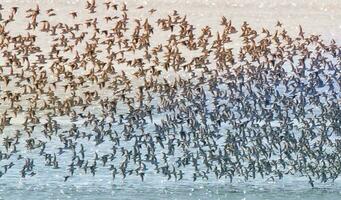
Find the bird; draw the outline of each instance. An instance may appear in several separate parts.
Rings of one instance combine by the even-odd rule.
[[[70,177],[71,176],[64,176],[64,182],[66,182]]]
[[[151,9],[150,8],[149,13],[152,14],[158,10],[154,9]]]
[[[238,28],[226,17],[219,18],[220,29],[208,24],[199,29],[178,10],[173,10],[167,15],[139,6],[134,8],[149,13],[149,17],[134,18],[127,3],[117,4],[108,1],[98,6],[95,0],[89,0],[76,11],[66,9],[56,17],[54,8],[48,8],[44,16],[38,4],[27,10],[24,17],[20,15],[21,7],[8,7],[10,14],[0,27],[0,45],[3,64],[0,70],[0,122],[1,142],[0,161],[10,161],[2,166],[1,176],[5,176],[9,171],[19,169],[18,177],[29,178],[43,172],[36,169],[35,162],[41,159],[47,169],[54,171],[66,170],[64,183],[72,176],[81,176],[90,172],[94,179],[105,173],[113,180],[135,175],[142,183],[153,171],[168,180],[184,181],[188,176],[194,181],[206,181],[211,178],[226,179],[233,183],[238,176],[249,182],[258,177],[273,181],[291,175],[306,177],[311,188],[317,180],[323,183],[334,181],[340,175],[338,150],[341,146],[340,133],[340,73],[338,62],[339,49],[335,39],[327,44],[320,35],[308,34],[300,24],[298,37],[288,33],[279,20],[274,28],[254,28],[247,20]],[[73,20],[65,22],[58,16],[70,16]],[[18,26],[17,33],[8,28],[9,24]],[[158,19],[152,21],[150,15]]]
[[[78,16],[77,12],[70,12],[70,14],[73,18],[74,19]]]

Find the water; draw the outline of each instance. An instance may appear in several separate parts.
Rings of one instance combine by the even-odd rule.
[[[67,166],[69,159],[60,160],[61,169],[46,168],[42,157],[37,156],[38,152],[22,151],[22,155],[29,155],[35,159],[35,169],[37,174],[31,177],[21,178],[19,172],[24,160],[15,165],[5,176],[0,179],[0,199],[130,199],[250,199],[255,200],[274,199],[341,199],[341,183],[339,179],[333,183],[315,184],[316,188],[311,188],[307,182],[306,178],[286,176],[283,180],[272,182],[258,177],[254,180],[245,181],[238,177],[231,183],[226,179],[216,180],[213,176],[208,180],[198,180],[193,183],[191,175],[186,175],[182,181],[167,180],[167,178],[155,173],[151,169],[146,176],[143,183],[138,176],[130,176],[123,180],[120,176],[113,181],[106,167],[100,167],[95,177],[90,174],[85,174],[80,171],[75,171],[76,175],[65,182],[63,180],[66,173],[63,167]],[[337,41],[341,41],[338,34],[341,28],[339,24],[341,17],[338,11],[341,5],[332,1],[291,1],[287,0],[279,1],[262,0],[232,1],[221,1],[217,0],[211,1],[198,0],[190,1],[169,1],[165,3],[160,0],[147,1],[127,1],[127,6],[134,8],[143,3],[145,10],[157,8],[156,16],[167,16],[174,8],[182,14],[186,14],[191,22],[199,29],[203,26],[209,24],[213,29],[218,27],[221,16],[225,16],[238,26],[245,20],[249,22],[254,28],[267,27],[271,29],[280,19],[290,33],[298,33],[298,24],[302,25],[307,33],[321,34],[326,41],[333,38]],[[77,10],[80,5],[85,6],[79,1],[59,1],[55,0],[45,1],[22,0],[14,1],[6,0],[2,2],[4,7],[18,6],[23,9],[35,6],[31,2],[38,2],[44,9],[54,7],[58,14],[72,10]],[[99,146],[84,140],[88,151],[101,153],[107,152],[110,146],[105,143]],[[63,144],[57,141],[50,142],[46,152],[52,152]],[[129,12],[131,17],[146,17],[149,13],[141,11]],[[62,118],[58,120],[64,128],[71,126],[68,119]],[[10,122],[15,126],[20,126],[22,118],[18,117]],[[40,38],[39,44],[47,49],[50,42]],[[12,31],[22,33],[22,29],[12,26]],[[85,14],[75,20],[84,20],[89,15]],[[63,157],[71,157],[71,152],[66,152]],[[2,166],[16,160],[15,156]],[[104,17],[106,13],[99,13],[97,17]],[[23,22],[17,22],[16,26],[23,26]],[[57,20],[69,20],[68,16]],[[111,94],[101,94],[107,97]],[[0,105],[1,108],[9,105]],[[11,130],[6,130],[7,135]],[[94,112],[96,112],[96,108],[92,108]],[[118,131],[123,128],[119,126]],[[236,48],[239,44],[234,44]],[[118,112],[123,112],[124,108]],[[63,93],[62,89],[59,93]]]
[[[257,185],[237,183],[231,185],[220,181],[195,183],[191,182],[164,182],[154,183],[158,181],[139,183],[128,180],[124,182],[118,181],[118,184],[108,183],[105,180],[100,183],[92,183],[91,179],[81,178],[88,183],[83,185],[74,182],[66,183],[61,182],[57,183],[41,183],[40,181],[34,182],[13,182],[9,184],[2,183],[0,191],[0,199],[90,199],[137,199],[175,199],[226,199],[253,200],[258,199],[269,200],[290,199],[294,200],[303,199],[309,199],[313,200],[324,199],[339,199],[341,196],[340,191],[340,187],[335,185],[329,187],[312,189],[308,187],[298,186],[297,184],[306,184],[303,182],[296,182],[291,185],[287,185],[282,183]]]

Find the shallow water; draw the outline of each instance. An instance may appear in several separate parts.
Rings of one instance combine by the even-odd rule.
[[[21,182],[8,184],[2,183],[0,191],[0,198],[4,199],[91,199],[169,199],[241,199],[260,200],[283,199],[310,199],[314,200],[321,199],[337,199],[341,198],[341,194],[339,189],[335,188],[335,185],[329,188],[316,188],[312,189],[308,187],[301,187],[288,189],[290,186],[276,184],[267,184],[263,186],[246,184],[228,184],[221,182],[182,183],[178,182],[162,182],[150,184],[147,180],[144,184],[128,181],[117,184],[103,182],[99,183],[91,183],[91,180],[88,180],[86,185],[82,185],[72,182],[68,183],[40,184],[36,182],[26,183]],[[278,185],[278,187],[273,186]]]

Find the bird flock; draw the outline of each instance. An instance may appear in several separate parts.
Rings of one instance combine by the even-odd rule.
[[[41,160],[48,169],[65,171],[62,181],[67,181],[80,174],[96,175],[99,170],[104,171],[114,180],[136,175],[143,181],[154,173],[160,174],[169,180],[193,179],[226,179],[232,182],[236,176],[248,180],[260,177],[270,180],[277,180],[289,175],[306,177],[312,188],[315,181],[326,182],[335,180],[341,173],[341,134],[340,87],[341,83],[340,62],[341,53],[336,41],[324,42],[319,35],[307,35],[300,25],[297,36],[289,35],[281,21],[274,25],[274,31],[266,29],[255,30],[246,21],[238,29],[225,17],[221,17],[219,30],[214,30],[209,26],[198,28],[191,24],[186,17],[175,10],[163,17],[158,15],[157,9],[147,9],[142,6],[130,8],[124,3],[87,1],[79,5],[80,11],[63,11],[62,15],[69,20],[63,21],[53,8],[44,11],[38,4],[27,10],[17,7],[0,6],[0,129],[1,136],[0,177],[6,178],[6,173],[17,166],[19,177],[28,178],[37,174],[36,163]],[[145,10],[146,18],[131,18],[128,13]],[[17,23],[25,24],[26,29],[16,30]],[[91,17],[84,20],[79,17],[85,13]],[[98,13],[104,13],[105,17],[98,17]],[[26,17],[19,17],[18,13]]]

